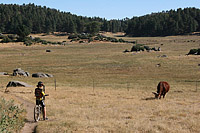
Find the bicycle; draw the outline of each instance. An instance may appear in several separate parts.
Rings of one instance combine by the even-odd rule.
[[[35,122],[38,122],[40,120],[40,116],[42,111],[42,106],[40,105],[36,105],[34,108],[34,118]]]
[[[41,113],[43,113],[43,110],[41,105],[39,104],[40,105],[35,105],[34,110],[34,118],[35,122],[38,122],[39,121],[41,117]],[[49,96],[49,94],[44,95],[47,96]]]

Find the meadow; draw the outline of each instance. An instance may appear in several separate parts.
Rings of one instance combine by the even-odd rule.
[[[200,132],[200,99],[199,95],[200,91],[200,65],[200,60],[198,55],[185,55],[193,48],[199,48],[200,44],[200,36],[180,36],[158,37],[143,37],[137,38],[127,37],[123,37],[124,40],[132,41],[152,47],[161,47],[161,52],[138,52],[122,53],[126,49],[130,50],[134,44],[101,42],[84,43],[80,44],[75,42],[71,43],[66,36],[57,37],[53,36],[31,35],[49,41],[66,41],[68,44],[64,46],[56,45],[45,45],[35,44],[31,46],[26,46],[20,43],[12,44],[0,44],[0,60],[1,58],[0,72],[7,72],[11,74],[14,69],[20,68],[31,73],[42,72],[54,75],[54,78],[41,78],[5,76],[0,76],[0,90],[4,91],[6,84],[12,80],[20,80],[34,86],[30,88],[9,88],[10,92],[31,102],[35,102],[33,91],[38,81],[43,81],[46,86],[46,91],[50,96],[46,98],[47,114],[50,120],[48,121],[39,121],[37,128],[37,132],[82,132],[140,132],[145,133],[166,132],[177,133]],[[152,92],[156,90],[157,85],[159,81],[168,81],[171,87],[165,98],[160,100],[154,99]],[[106,35],[121,38],[116,35],[106,33]],[[48,48],[53,52],[46,53]],[[163,55],[167,55],[167,57],[160,57]],[[30,93],[19,93],[21,92],[32,92]],[[156,66],[160,63],[160,67]]]

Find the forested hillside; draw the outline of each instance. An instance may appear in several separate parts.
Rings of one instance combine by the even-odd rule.
[[[129,21],[128,27],[126,31],[126,34],[130,36],[159,36],[176,35],[180,35],[189,33],[197,31],[200,31],[200,10],[195,8],[184,8],[186,9],[181,9],[166,11],[167,12],[154,13],[140,17],[134,17],[130,20]]]
[[[133,17],[132,19],[110,20],[109,21],[105,19],[97,17],[87,17],[79,16],[66,12],[60,11],[56,9],[52,9],[45,7],[39,6],[32,4],[24,5],[8,4],[0,4],[0,32],[5,33],[12,33],[16,34],[21,29],[34,33],[44,33],[57,32],[80,33],[84,32],[89,33],[96,33],[100,31],[113,32],[125,32],[129,36],[156,36],[179,35],[186,34],[197,31],[200,31],[200,9],[192,8],[179,9],[175,10],[165,11],[158,13],[154,13],[147,15],[139,17]]]
[[[12,33],[16,32],[19,26],[24,25],[29,30],[34,33],[45,33],[58,31],[65,32],[73,33],[75,32],[79,33],[86,32],[94,32],[90,30],[101,30],[105,31],[114,32],[124,31],[125,30],[123,29],[127,27],[127,22],[124,20],[114,20],[108,21],[104,19],[97,17],[85,17],[74,15],[68,12],[63,12],[56,9],[51,9],[44,6],[45,7],[38,6],[33,4],[23,5],[10,4],[6,5],[4,4],[0,4],[0,32]]]

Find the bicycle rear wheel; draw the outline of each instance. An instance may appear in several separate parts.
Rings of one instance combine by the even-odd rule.
[[[40,119],[40,108],[37,104],[34,108],[34,118],[35,122],[39,121]]]

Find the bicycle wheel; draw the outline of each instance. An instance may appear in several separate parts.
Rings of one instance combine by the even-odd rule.
[[[37,104],[34,108],[34,118],[35,122],[39,121],[40,117],[40,108]]]

